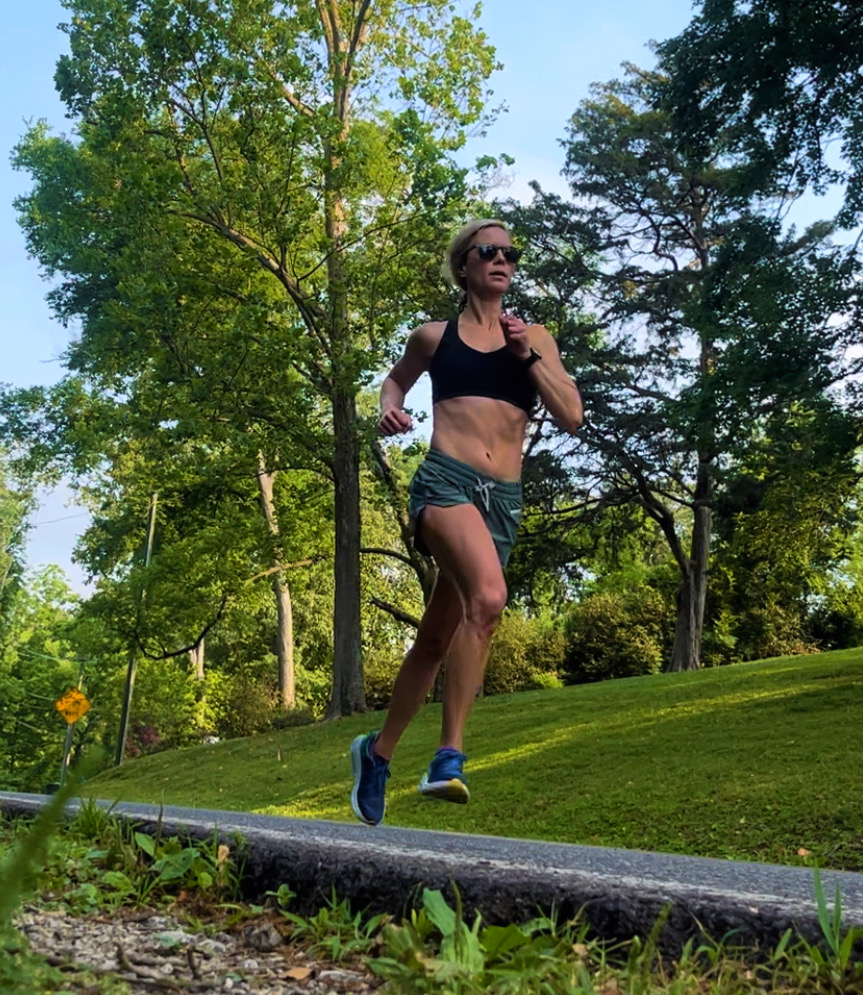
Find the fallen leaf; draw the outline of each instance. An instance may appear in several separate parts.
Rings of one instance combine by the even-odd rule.
[[[293,967],[286,972],[286,978],[297,981],[302,981],[307,979],[312,973],[312,969],[305,967]]]

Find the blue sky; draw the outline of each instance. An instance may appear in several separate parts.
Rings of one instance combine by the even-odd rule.
[[[516,158],[511,194],[520,195],[534,177],[549,189],[564,190],[559,174],[563,156],[558,143],[569,117],[592,83],[617,76],[621,62],[653,63],[646,43],[676,34],[689,22],[693,7],[691,0],[609,0],[587,3],[577,0],[487,0],[481,21],[505,68],[493,78],[494,100],[509,107],[484,139],[471,141],[470,155],[506,152]],[[27,0],[6,5],[0,45],[0,147],[3,151],[0,168],[0,292],[4,305],[0,312],[0,382],[18,385],[49,384],[63,375],[59,360],[69,333],[53,320],[44,299],[47,289],[34,261],[27,258],[23,237],[17,226],[11,201],[27,190],[28,176],[12,170],[8,156],[29,122],[45,118],[55,131],[69,131],[70,124],[54,91],[53,76],[56,60],[66,48],[66,37],[56,27],[67,15],[58,0]],[[84,577],[69,559],[76,538],[88,521],[79,508],[69,505],[70,495],[64,490],[42,497],[42,506],[34,516],[28,555],[31,566],[57,562],[80,590]]]

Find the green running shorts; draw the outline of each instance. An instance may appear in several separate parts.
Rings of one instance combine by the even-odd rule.
[[[425,555],[431,555],[418,529],[421,513],[427,505],[450,507],[463,504],[472,504],[478,508],[492,536],[501,565],[505,567],[514,544],[522,512],[522,486],[520,482],[501,481],[482,472],[437,450],[430,450],[414,475],[409,488],[409,512],[416,548]]]

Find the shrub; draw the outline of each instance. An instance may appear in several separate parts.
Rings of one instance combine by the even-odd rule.
[[[490,695],[533,689],[558,687],[562,685],[560,674],[564,652],[564,636],[550,619],[528,617],[518,609],[505,612],[493,639],[490,656],[483,684],[483,694]],[[387,649],[376,652],[367,652],[364,661],[364,681],[367,707],[375,710],[384,709],[390,705],[392,688],[403,659]]]
[[[252,735],[270,728],[279,710],[278,691],[272,679],[245,671],[235,674],[216,672],[207,675],[207,707],[209,722],[213,733],[221,738],[234,738]]]
[[[143,658],[138,663],[134,689],[129,738],[134,755],[189,745],[197,741],[199,731],[200,695],[200,683],[191,679],[184,661],[177,658],[158,660]],[[137,736],[136,729],[147,730],[142,739]],[[118,694],[122,692],[118,685]]]
[[[316,719],[322,718],[326,711],[329,703],[332,685],[332,667],[308,669],[298,662],[295,666],[295,681],[297,704],[298,709],[306,711]]]
[[[705,627],[703,632],[700,659],[703,667],[710,667],[728,665],[740,661],[740,650],[736,633],[737,618],[728,610],[723,608],[712,618],[705,619]]]
[[[771,600],[763,604],[750,605],[739,617],[735,632],[742,659],[760,659],[814,653],[820,648],[805,636],[799,610],[795,607],[788,607]]]
[[[604,592],[589,595],[571,608],[563,621],[566,643],[564,667],[568,680],[575,683],[644,675],[656,672],[660,669],[664,653],[663,634],[667,630],[670,607],[657,591],[647,585],[623,592]]]
[[[483,684],[483,694],[490,695],[542,688],[561,686],[560,671],[563,663],[565,646],[563,635],[551,620],[540,617],[529,617],[517,608],[505,611],[494,637]]]
[[[403,658],[388,652],[367,652],[364,658],[364,684],[367,707],[372,710],[380,710],[388,707],[391,699],[392,688]]]

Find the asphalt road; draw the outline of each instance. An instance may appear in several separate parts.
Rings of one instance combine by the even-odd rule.
[[[275,817],[233,812],[121,803],[112,805],[113,813],[152,833],[161,819],[162,832],[204,838],[216,831],[230,843],[241,833],[245,851],[244,887],[248,898],[256,898],[286,882],[297,895],[294,908],[305,913],[317,909],[333,892],[350,899],[353,907],[402,914],[418,900],[423,887],[449,889],[455,884],[469,913],[479,909],[487,922],[522,921],[553,908],[566,917],[581,911],[598,935],[614,940],[648,933],[665,906],[671,907],[660,945],[672,953],[701,929],[717,940],[733,932],[741,942],[774,945],[788,927],[814,941],[820,937],[811,869],[525,840]],[[823,871],[822,879],[830,906],[839,890],[844,925],[863,926],[863,874]],[[42,795],[0,793],[0,809],[10,815],[34,813],[47,799]]]

